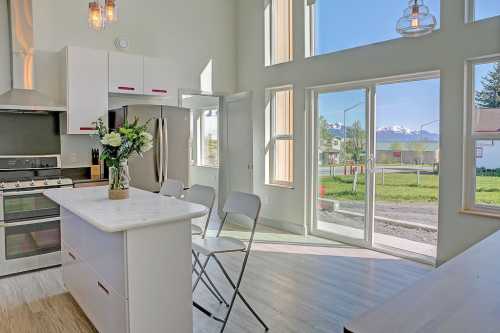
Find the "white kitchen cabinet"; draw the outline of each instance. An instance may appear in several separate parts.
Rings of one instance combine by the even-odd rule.
[[[159,96],[165,96],[170,95],[173,93],[171,84],[169,82],[169,70],[168,65],[166,61],[162,59],[149,57],[144,57],[143,63],[144,73],[144,95]]]
[[[109,92],[114,93],[132,94],[143,95],[143,79],[144,75],[143,60],[143,56],[114,52],[109,52]]]
[[[107,61],[107,52],[99,50],[76,47],[67,47],[62,51],[65,59],[65,81],[67,110],[66,119],[66,126],[65,130],[66,134],[90,134],[95,133],[95,122],[101,116],[106,122],[108,107],[108,93],[107,84],[108,80]]]

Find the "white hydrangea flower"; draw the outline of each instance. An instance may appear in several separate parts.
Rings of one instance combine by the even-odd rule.
[[[101,143],[105,145],[109,145],[114,147],[118,147],[121,145],[122,141],[121,135],[120,134],[115,132],[111,132],[111,133],[106,134],[101,141]]]

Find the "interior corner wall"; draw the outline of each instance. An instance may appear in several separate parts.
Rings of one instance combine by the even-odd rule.
[[[461,207],[464,92],[464,64],[466,59],[500,53],[500,16],[472,24],[464,24],[465,10],[464,1],[441,1],[441,28],[432,35],[415,39],[399,39],[305,59],[304,0],[294,0],[294,62],[264,67],[264,0],[237,0],[237,87],[239,91],[253,91],[254,165],[254,189],[263,199],[263,218],[278,221],[281,225],[290,224],[293,229],[307,227],[310,222],[307,216],[307,203],[309,199],[306,194],[307,171],[307,139],[305,93],[306,87],[438,70],[441,74],[441,164],[438,251],[437,260],[439,265],[500,228],[500,220],[468,216],[458,213]],[[291,83],[294,87],[295,150],[294,154],[295,174],[295,189],[288,189],[271,187],[264,185],[265,166],[264,139],[265,122],[264,117],[265,104],[264,93],[266,88],[285,85]]]

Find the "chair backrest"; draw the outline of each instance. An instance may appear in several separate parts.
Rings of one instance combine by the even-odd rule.
[[[217,237],[219,237],[222,231],[227,220],[228,214],[237,214],[245,216],[252,220],[252,224],[250,236],[249,241],[247,247],[247,251],[249,251],[252,245],[260,212],[261,206],[261,200],[257,195],[248,193],[234,191],[229,194],[223,208],[225,215],[220,225],[217,233]]]
[[[253,220],[256,220],[258,216],[260,211],[261,203],[260,199],[257,195],[248,193],[233,191],[228,196],[224,205],[223,209],[223,213],[238,214],[244,215]]]
[[[215,200],[216,194],[214,188],[207,186],[194,184],[185,194],[183,200],[190,202],[199,204],[209,208],[209,211],[203,228],[203,232],[201,236],[203,238],[205,238],[208,228],[210,221],[211,215]]]
[[[212,187],[201,185],[195,184],[186,192],[183,199],[190,202],[199,204],[204,206],[212,210],[215,200],[215,195],[216,197],[215,191]]]
[[[160,194],[166,196],[174,197],[176,198],[180,198],[184,190],[184,184],[180,181],[172,179],[167,179],[162,186],[160,190]]]

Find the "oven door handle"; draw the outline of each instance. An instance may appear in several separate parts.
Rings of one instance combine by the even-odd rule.
[[[45,191],[43,190],[32,190],[30,191],[23,191],[7,192],[3,192],[3,196],[6,197],[17,196],[26,195],[41,194]]]
[[[0,226],[2,226],[6,228],[19,226],[35,224],[39,224],[53,222],[60,222],[62,218],[58,217],[53,217],[55,218],[38,219],[34,220],[29,220],[16,222],[6,223],[0,223]]]

